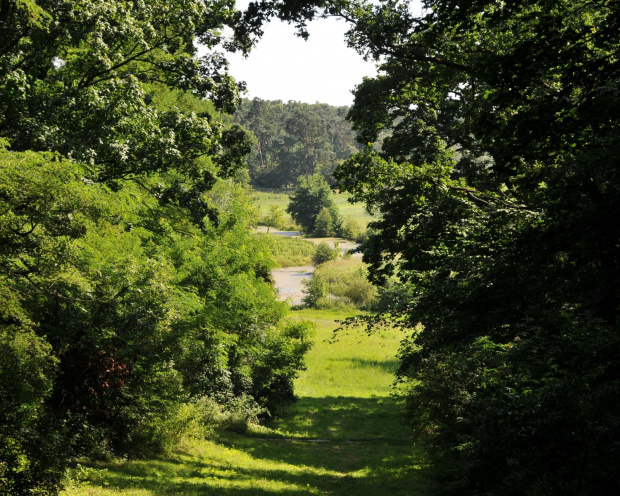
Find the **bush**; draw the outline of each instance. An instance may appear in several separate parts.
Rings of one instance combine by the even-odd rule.
[[[372,309],[382,312],[404,309],[413,300],[414,289],[413,287],[403,282],[395,280],[388,280],[383,286],[378,287],[378,297]]]
[[[345,239],[352,241],[359,242],[358,240],[362,238],[363,234],[363,229],[359,222],[354,219],[346,217],[342,224],[342,227],[340,232],[340,236]]]
[[[301,302],[306,306],[316,308],[318,307],[317,303],[328,295],[328,284],[320,277],[315,275],[310,279],[303,280],[302,283],[304,286],[304,296]]]
[[[189,425],[185,426],[183,435],[188,437],[201,438],[209,436],[214,430],[219,429],[240,433],[245,433],[250,425],[258,423],[259,417],[265,413],[266,409],[258,405],[252,396],[245,394],[238,396],[232,396],[218,400],[212,397],[205,396],[198,398],[181,408],[175,421],[185,420]],[[179,441],[182,437],[177,435]]]
[[[317,237],[330,237],[335,235],[334,224],[334,220],[328,208],[323,207],[317,216],[315,220],[315,224],[314,235]]]
[[[280,329],[276,328],[268,336],[257,358],[252,377],[252,394],[257,398],[260,405],[265,408],[271,416],[278,416],[289,405],[296,401],[293,381],[300,370],[305,370],[304,359],[312,344],[311,337],[314,331],[314,325],[308,321],[287,323]]]
[[[286,216],[284,211],[280,205],[274,204],[269,209],[269,213],[261,219],[262,224],[266,225],[268,228],[268,233],[270,228],[282,229],[286,223]]]
[[[304,283],[306,287],[306,295],[303,300],[306,305],[317,308],[333,308],[345,305],[352,305],[362,308],[369,308],[373,306],[377,296],[377,289],[367,280],[365,267],[359,259],[331,260],[318,267],[312,279]]]
[[[42,403],[49,394],[57,363],[50,355],[51,347],[26,326],[0,326],[0,489],[0,494],[22,495],[29,494],[53,494],[65,469],[68,457],[68,444],[61,434],[62,427],[49,417]],[[16,319],[16,315],[8,315],[4,308],[0,310],[0,319]],[[6,305],[8,299],[3,299]]]
[[[334,260],[338,258],[340,252],[340,248],[330,248],[329,244],[325,242],[321,242],[317,247],[314,255],[313,256],[313,261],[314,265],[319,265],[329,261]]]

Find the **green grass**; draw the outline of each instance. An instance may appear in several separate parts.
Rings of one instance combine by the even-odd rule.
[[[284,211],[288,205],[290,196],[295,190],[255,188],[253,198],[261,216],[266,215],[272,205],[279,205]],[[353,204],[348,201],[351,195],[343,193],[338,193],[333,195],[334,202],[337,207],[340,214],[343,218],[350,218],[356,220],[364,227],[372,220],[372,216],[367,212],[362,204]]]
[[[413,448],[407,429],[402,425],[397,402],[389,393],[397,363],[394,358],[401,336],[396,330],[370,336],[354,330],[340,335],[334,344],[329,343],[336,320],[353,315],[352,311],[318,310],[301,310],[292,313],[292,319],[312,319],[317,325],[315,344],[307,359],[307,370],[302,372],[296,382],[299,401],[283,418],[272,421],[269,426],[252,428],[247,434],[219,433],[207,441],[186,441],[173,455],[137,461],[89,464],[85,469],[75,471],[75,480],[61,496],[112,495],[134,496],[175,495],[195,496],[206,495],[302,495],[421,496],[431,493],[423,473],[425,466],[423,455]]]
[[[260,234],[268,245],[268,250],[273,256],[278,267],[290,267],[310,265],[312,262],[312,257],[316,251],[316,246],[312,243],[299,238],[269,234]]]

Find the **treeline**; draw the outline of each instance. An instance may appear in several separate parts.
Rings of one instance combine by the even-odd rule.
[[[359,149],[355,134],[346,118],[348,107],[335,107],[325,104],[309,104],[291,101],[284,103],[280,101],[267,101],[256,98],[252,100],[243,100],[234,117],[236,122],[248,129],[255,140],[247,162],[252,185],[275,188],[289,187],[295,185],[299,177],[307,177],[319,172],[330,184],[334,184],[333,171],[338,163],[348,158]]]
[[[0,495],[56,494],[70,458],[84,456],[137,455],[169,448],[186,433],[203,434],[216,423],[239,429],[257,417],[277,414],[294,399],[293,381],[309,345],[307,324],[284,322],[285,306],[276,300],[269,273],[272,263],[264,242],[248,228],[254,212],[246,189],[234,180],[250,147],[244,132],[221,113],[235,108],[237,87],[223,71],[217,55],[195,58],[195,41],[214,47],[222,25],[234,22],[234,13],[223,4],[209,7],[199,1],[133,3],[54,1],[3,3],[0,7],[0,313]]]

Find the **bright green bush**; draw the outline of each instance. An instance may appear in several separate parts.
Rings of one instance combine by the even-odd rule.
[[[302,283],[304,286],[304,295],[301,302],[306,306],[314,308],[318,308],[318,302],[320,301],[328,295],[328,286],[325,280],[315,274],[312,278],[303,280]]]
[[[346,217],[343,221],[341,230],[339,234],[343,238],[352,241],[359,242],[363,235],[363,229],[360,223],[356,220],[349,217]]]
[[[361,308],[368,309],[373,307],[377,298],[377,289],[367,280],[365,267],[359,259],[351,258],[327,261],[318,266],[312,278],[303,282],[305,287],[303,302],[306,306],[317,308],[336,308],[344,306],[355,306]]]
[[[314,265],[318,266],[326,262],[337,259],[340,253],[340,248],[330,248],[329,244],[325,242],[321,242],[317,247],[312,259]]]

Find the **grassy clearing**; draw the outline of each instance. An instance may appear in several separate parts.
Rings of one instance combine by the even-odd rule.
[[[259,234],[267,244],[269,252],[273,255],[275,261],[278,267],[290,267],[310,265],[312,262],[312,258],[316,250],[316,246],[312,243],[299,238],[269,234]]]
[[[279,205],[285,211],[289,201],[289,197],[294,190],[254,188],[253,198],[261,216],[265,216],[269,211],[270,207],[274,205]],[[335,193],[333,197],[334,202],[337,207],[340,214],[343,218],[350,218],[356,220],[365,228],[368,223],[372,220],[372,216],[367,212],[362,204],[353,204],[348,201],[351,195],[342,193]]]
[[[274,420],[268,427],[257,427],[245,434],[219,433],[208,441],[187,441],[171,456],[120,463],[97,463],[75,471],[75,479],[62,496],[234,495],[250,496],[259,495],[372,495],[420,496],[430,494],[426,480],[422,475],[424,464],[422,455],[412,448],[407,430],[402,425],[396,400],[388,395],[397,363],[394,358],[401,336],[396,330],[370,336],[354,331],[342,334],[334,345],[327,342],[336,325],[333,321],[353,315],[353,310],[301,310],[292,313],[292,319],[310,319],[317,323],[315,345],[308,357],[306,369],[295,382],[300,400],[284,418]]]

